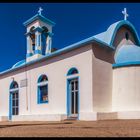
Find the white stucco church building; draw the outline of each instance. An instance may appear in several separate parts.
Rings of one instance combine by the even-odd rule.
[[[41,13],[42,9],[40,8],[37,14],[23,23],[26,28],[27,48],[27,52],[25,60],[19,61],[9,69],[0,73],[0,121],[58,121],[72,118],[78,120],[94,120],[92,121],[107,119],[140,119],[140,40],[136,30],[132,23],[127,20],[128,15],[125,8],[123,12],[125,18],[112,24],[103,32],[66,47],[58,50],[54,50],[52,44],[54,22],[45,17]]]

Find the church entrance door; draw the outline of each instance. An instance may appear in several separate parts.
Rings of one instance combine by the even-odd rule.
[[[78,96],[78,89],[79,91],[78,87],[79,89],[78,84],[78,78],[74,78],[74,79],[69,80],[69,97],[68,95],[69,99],[69,103],[68,107],[69,105],[68,110],[69,110],[68,115],[70,117],[78,117],[78,101],[79,103]]]
[[[19,97],[18,90],[16,91],[14,91],[10,93],[10,114],[9,119],[11,120],[13,115],[18,115],[19,113]]]

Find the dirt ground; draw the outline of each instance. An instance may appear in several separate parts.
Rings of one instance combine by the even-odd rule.
[[[96,121],[76,121],[72,120],[72,121],[51,122],[0,122],[0,137],[140,137],[140,120],[116,120]]]

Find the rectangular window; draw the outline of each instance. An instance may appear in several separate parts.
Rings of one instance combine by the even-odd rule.
[[[40,103],[43,103],[48,101],[48,85],[43,85],[45,86],[40,86],[39,88],[40,92],[39,90],[40,94]]]

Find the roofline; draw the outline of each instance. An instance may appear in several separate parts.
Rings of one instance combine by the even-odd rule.
[[[123,26],[125,26],[129,27],[129,28],[132,32],[134,35],[135,40],[136,39],[138,45],[140,45],[140,40],[137,32],[134,26],[133,27],[133,23],[132,25],[129,21],[125,20],[127,21],[123,20],[119,22],[115,28],[114,32],[113,30],[113,36],[112,34],[111,40],[109,45],[113,46],[113,43],[118,30]]]
[[[103,42],[98,39],[97,39],[93,36],[91,37],[88,38],[73,44],[61,49],[51,53],[52,54],[47,55],[37,59],[38,60],[34,60],[24,64],[23,65],[8,69],[4,71],[0,72],[0,76],[8,73],[19,69],[30,65],[32,64],[36,64],[34,63],[42,61],[44,60],[55,56],[60,55],[63,53],[70,51],[74,49],[82,47],[84,45],[94,42],[101,44],[103,45],[100,47],[104,47],[107,48],[111,50],[115,50],[109,46],[108,45],[107,43]]]
[[[24,22],[23,25],[26,26],[30,24],[35,21],[35,20],[40,19],[45,22],[46,22],[51,25],[54,26],[56,23],[52,21],[47,18],[46,18],[42,15],[36,14],[36,15]]]

